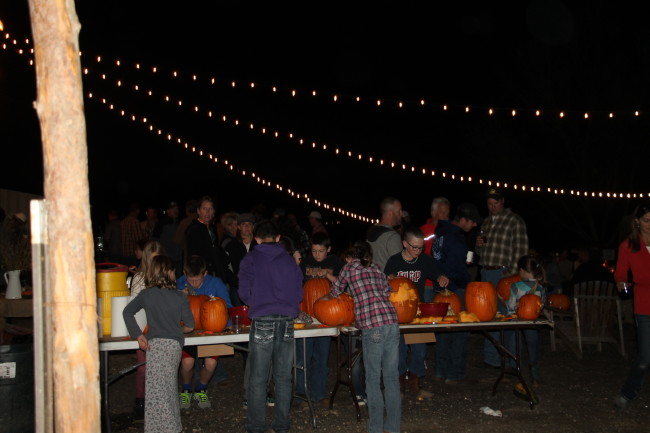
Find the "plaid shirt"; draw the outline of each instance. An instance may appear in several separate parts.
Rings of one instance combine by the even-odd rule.
[[[126,257],[135,256],[135,249],[139,240],[144,238],[145,234],[141,227],[140,222],[134,216],[127,216],[120,222],[121,232],[121,237],[122,255]]]
[[[506,274],[517,273],[517,260],[528,253],[528,240],[525,223],[521,217],[513,212],[509,209],[504,209],[499,215],[490,215],[482,224],[481,229],[485,234],[487,238],[486,246],[476,249],[480,256],[480,264],[483,266],[502,266],[507,268]]]
[[[392,289],[385,275],[376,264],[372,264],[368,267],[364,267],[356,258],[342,268],[337,279],[332,285],[331,294],[336,297],[349,286],[351,294],[354,300],[355,318],[356,327],[360,329],[368,329],[381,326],[398,323],[397,314],[393,305],[390,301],[389,296]]]

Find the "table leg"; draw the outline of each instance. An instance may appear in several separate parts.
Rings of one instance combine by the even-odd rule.
[[[506,373],[517,377],[526,391],[526,392],[531,410],[537,400],[534,393],[525,380],[521,371],[521,360],[519,356],[520,350],[521,329],[516,329],[516,339],[515,337],[516,346],[515,353],[510,352],[505,346],[504,330],[500,330],[500,339],[498,340],[494,338],[487,332],[482,332],[495,346],[501,357],[501,371],[493,387],[493,395],[496,395],[497,388]],[[515,361],[515,367],[514,372],[508,371],[506,368],[506,363],[507,357]]]
[[[302,353],[303,361],[302,366],[298,365],[295,361],[297,359],[296,348],[296,343],[294,338],[294,385],[297,381],[297,374],[302,374],[304,383],[305,392],[305,396],[300,395],[295,392],[293,394],[293,398],[296,398],[304,400],[307,402],[312,420],[313,429],[317,429],[317,423],[314,409],[313,404],[311,400],[309,390],[309,386],[307,382],[307,361],[306,342],[306,338],[302,338]],[[302,370],[302,373],[298,373],[297,369],[298,370]]]
[[[106,433],[110,433],[111,431],[110,421],[109,404],[108,400],[109,396],[108,388],[109,384],[108,371],[108,351],[103,351],[100,355],[100,381],[101,385],[100,387],[102,403],[102,412],[103,428],[102,430]]]
[[[353,367],[359,359],[362,353],[361,349],[355,351],[353,345],[353,335],[341,333],[337,337],[337,376],[335,386],[330,399],[329,407],[332,408],[334,399],[340,385],[344,385],[348,387],[355,407],[357,417],[357,421],[361,421],[361,415],[356,392],[352,378],[352,371]],[[342,342],[342,337],[346,338],[347,355],[344,359],[341,352],[343,343]],[[342,378],[341,371],[345,369],[345,378]]]

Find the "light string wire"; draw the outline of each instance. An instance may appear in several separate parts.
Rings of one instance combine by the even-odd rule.
[[[154,126],[151,122],[150,117],[129,113],[124,109],[118,108],[104,97],[97,97],[93,92],[89,92],[86,96],[88,100],[94,101],[98,101],[110,111],[118,113],[120,117],[145,125],[147,130],[157,136],[163,137],[170,142],[175,142],[199,157],[205,157],[217,164],[220,164],[227,169],[244,177],[252,179],[263,185],[285,193],[296,199],[301,199],[313,204],[321,208],[340,215],[368,223],[377,223],[378,219],[373,219],[328,203],[312,197],[306,193],[300,193],[293,189],[271,181],[253,172],[235,166],[231,160],[219,158],[197,146],[191,145],[183,139]]]
[[[343,155],[361,161],[366,159],[370,163],[374,163],[392,168],[400,168],[406,172],[428,176],[440,175],[441,177],[462,182],[474,182],[473,176],[450,174],[444,171],[416,167],[405,163],[387,162],[383,159],[364,155],[353,150],[342,151],[336,147],[331,147],[326,144],[320,144],[315,141],[310,141],[310,147],[315,150],[320,149],[324,151],[330,150],[336,155]],[[575,189],[513,184],[501,181],[487,180],[479,178],[477,183],[493,186],[531,192],[545,192],[557,195],[563,195],[567,193],[573,196],[593,198],[625,198],[650,197],[650,193],[630,192],[581,191]],[[297,138],[293,132],[282,134],[277,130],[272,135],[277,138],[283,136],[292,140],[297,140],[300,145],[304,145],[307,140],[301,138]],[[140,63],[134,63],[135,71],[150,71],[154,74],[159,73],[161,69],[156,66],[150,67],[145,67]],[[177,78],[184,76],[191,77],[191,81],[200,82],[196,74],[181,74],[176,70],[172,70],[168,77]],[[8,45],[17,46],[19,42],[15,39],[10,44],[4,43],[1,48],[7,49]],[[230,123],[234,126],[240,126],[245,123],[235,119]],[[119,60],[115,60],[108,63],[121,67],[123,63]],[[101,56],[95,56],[96,63],[106,63]],[[249,130],[255,130],[255,123],[246,123]],[[210,85],[215,85],[218,81],[212,76],[209,80]],[[196,114],[202,110],[195,104],[192,109]],[[260,126],[259,131],[263,134],[267,134],[267,128]],[[184,106],[181,99],[175,99],[176,104],[180,107]],[[225,122],[229,121],[229,116],[222,114],[221,119]],[[86,76],[90,73],[88,66],[82,70]],[[116,80],[115,84],[119,87],[123,86],[122,80]],[[136,91],[140,91],[140,85],[135,84],[132,88]],[[234,81],[230,81],[230,86],[235,88],[238,84]],[[19,54],[23,54],[26,50],[16,47]],[[164,102],[171,102],[172,98],[164,96]],[[145,91],[150,97],[155,93],[151,90]],[[251,82],[249,88],[254,89],[257,85]],[[208,110],[208,117],[213,117],[213,112]],[[103,80],[107,79],[106,74],[100,74]],[[291,94],[295,97],[297,91],[292,89]],[[464,112],[472,111],[468,105]],[[278,88],[274,86],[271,91],[277,92]],[[634,115],[638,117],[641,112],[635,111]],[[29,45],[29,40],[25,38],[25,44]],[[493,109],[489,109],[489,115],[493,114]],[[4,39],[10,39],[8,32]],[[566,117],[561,112],[559,117]],[[589,118],[588,113],[585,113],[585,118]],[[28,51],[33,53],[33,47]],[[314,96],[318,93],[312,90]],[[34,61],[30,59],[30,66]],[[442,108],[447,111],[448,106]],[[361,101],[359,96],[356,101]],[[377,105],[381,105],[379,99]]]

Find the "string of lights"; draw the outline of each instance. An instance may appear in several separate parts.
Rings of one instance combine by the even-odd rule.
[[[141,116],[127,112],[127,110],[118,108],[104,97],[98,97],[91,92],[89,92],[85,95],[88,100],[94,101],[98,101],[110,111],[117,113],[120,117],[127,119],[145,126],[147,130],[158,137],[162,137],[169,142],[175,143],[198,157],[203,157],[208,159],[232,172],[257,182],[264,186],[283,192],[296,199],[305,201],[326,210],[340,215],[367,223],[377,223],[378,221],[320,200],[312,197],[306,193],[301,193],[291,188],[279,184],[265,178],[254,172],[238,167],[230,160],[218,157],[204,150],[200,147],[190,144],[182,138],[154,126],[151,122],[151,117]]]
[[[276,130],[270,133],[276,138],[282,138],[297,141],[300,146],[306,145],[315,150],[330,151],[336,155],[363,161],[381,166],[400,169],[407,173],[433,177],[438,176],[456,181],[469,183],[476,182],[487,185],[528,192],[543,192],[558,195],[569,195],[579,197],[602,198],[637,198],[650,197],[650,193],[634,192],[583,191],[562,187],[558,187],[527,185],[516,184],[498,180],[484,179],[469,175],[459,175],[441,170],[419,167],[410,164],[397,162],[362,154],[352,150],[343,150],[337,147],[298,137],[294,132],[280,132]],[[202,109],[198,105],[184,104],[182,99],[174,98],[163,94],[162,98],[163,102],[172,103],[180,107],[188,107],[198,114],[204,112],[210,118],[219,118],[223,121],[234,126],[244,126],[251,131],[258,130],[262,135],[270,132],[269,128],[259,126],[251,122],[243,122],[226,114],[215,115],[213,111]],[[181,74],[177,71],[173,70],[164,75],[174,79],[180,79],[180,77],[188,77],[195,82],[200,81],[197,74]],[[162,70],[156,66],[146,67],[139,63],[134,63],[134,69],[138,71],[149,71],[153,74],[163,74]],[[121,60],[107,61],[100,56],[95,56],[95,63],[114,64],[117,68],[124,66]],[[135,92],[143,92],[150,96],[159,95],[151,89],[144,90],[137,83],[130,86]],[[24,54],[25,50],[16,46],[20,43],[14,39],[9,43],[4,43],[1,48],[5,49],[13,44],[20,54]],[[207,82],[212,86],[222,82],[213,77],[208,77]],[[115,80],[115,85],[120,88],[125,86],[122,80]],[[108,80],[107,73],[99,73],[101,79]],[[89,67],[84,67],[83,74],[90,75]],[[247,87],[253,89],[259,86],[251,82]],[[238,86],[235,81],[231,81],[230,86],[234,88]],[[292,88],[291,95],[296,96],[298,90]],[[494,109],[490,108],[487,114],[494,115]],[[467,105],[464,112],[470,112],[471,108]],[[635,111],[634,116],[639,117],[641,112]],[[584,119],[589,118],[589,113],[584,113]],[[443,110],[447,111],[450,106],[444,105]],[[274,86],[272,92],[278,92],[278,88]],[[312,95],[317,96],[318,92],[312,90]],[[512,115],[516,116],[517,110],[512,110]],[[336,94],[333,98],[334,102],[338,101]],[[536,115],[541,115],[541,110],[537,110]],[[561,112],[559,117],[564,118],[565,114]],[[29,45],[29,40],[25,38],[25,44]],[[381,106],[381,101],[377,99],[377,105]],[[4,38],[10,40],[9,33]],[[360,102],[361,96],[354,99]],[[33,54],[33,48],[28,51]],[[400,109],[406,105],[400,104]],[[613,111],[609,117],[614,117]]]

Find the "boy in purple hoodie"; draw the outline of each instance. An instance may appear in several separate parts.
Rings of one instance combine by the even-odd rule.
[[[258,223],[255,228],[254,235],[258,245],[245,256],[240,263],[238,292],[241,299],[249,308],[249,316],[252,320],[249,342],[250,379],[247,392],[248,400],[246,429],[248,433],[262,433],[266,431],[266,403],[269,366],[271,367],[275,389],[275,408],[272,428],[275,433],[287,433],[290,428],[289,412],[292,395],[292,375],[294,332],[293,319],[298,316],[303,295],[302,272],[294,260],[279,242],[280,236],[278,229],[274,222],[267,220]]]

